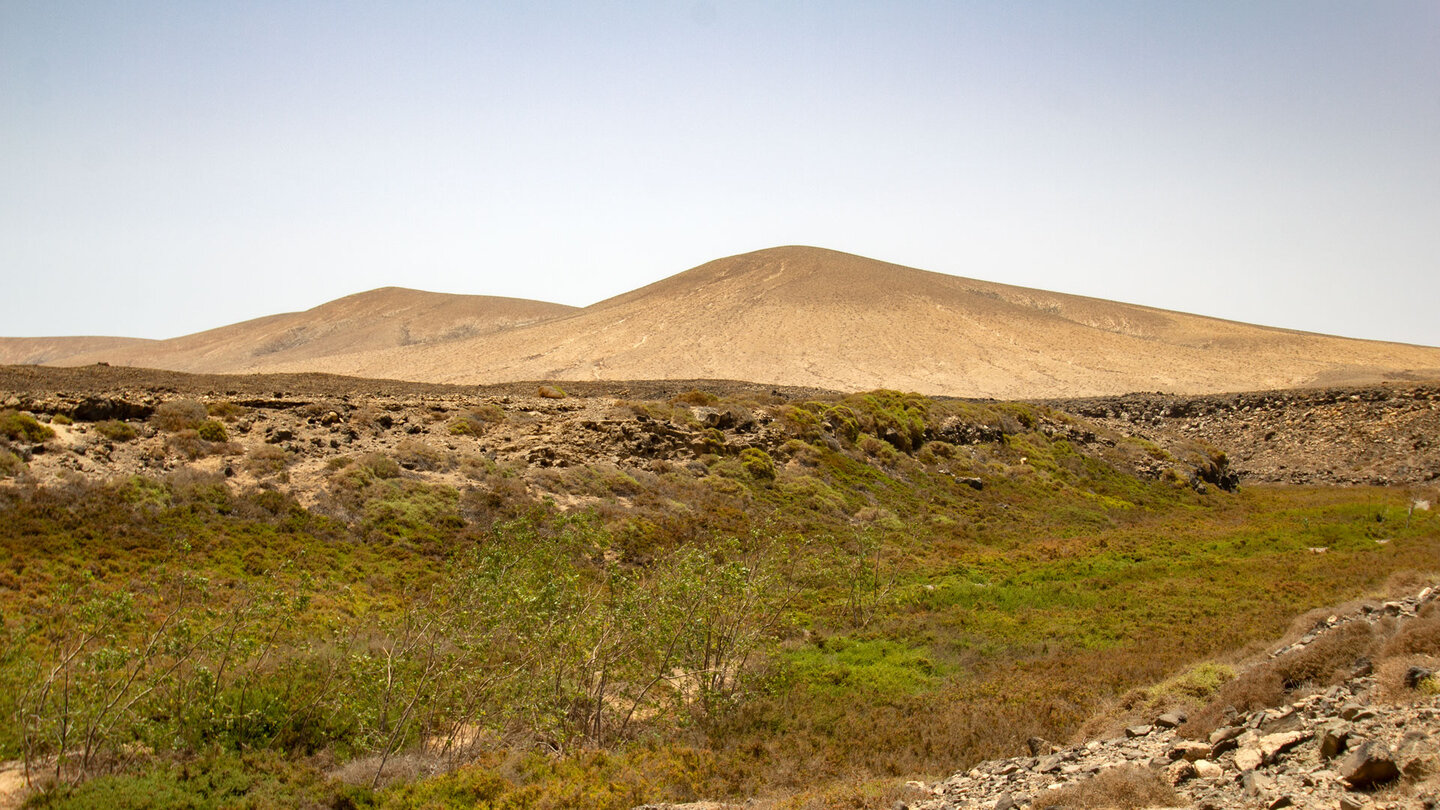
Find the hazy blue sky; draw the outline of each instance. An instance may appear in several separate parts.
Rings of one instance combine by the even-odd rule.
[[[1440,2],[1411,2],[796,2],[514,3],[84,2],[0,0],[0,333],[172,336],[386,285],[588,304],[724,255],[782,244],[814,244],[942,272],[1336,334],[1440,345]]]

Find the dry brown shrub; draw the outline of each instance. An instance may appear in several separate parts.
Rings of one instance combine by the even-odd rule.
[[[1428,694],[1406,685],[1407,672],[1413,667],[1421,667],[1433,671],[1440,669],[1440,657],[1425,655],[1405,655],[1386,659],[1377,665],[1375,670],[1376,696],[1381,702],[1406,703],[1428,698]]]
[[[273,475],[282,472],[292,459],[292,454],[278,446],[266,444],[258,447],[251,451],[245,463],[246,470],[257,476]]]
[[[1387,641],[1382,650],[1382,657],[1387,658],[1410,655],[1421,655],[1440,656],[1440,610],[1427,609],[1422,615],[1403,624],[1398,633]]]
[[[717,396],[711,393],[697,390],[690,390],[677,395],[671,399],[671,403],[701,406],[711,406],[716,404],[720,400]]]
[[[1124,765],[1102,771],[1091,779],[1056,790],[1043,792],[1032,805],[1036,810],[1065,807],[1076,808],[1122,808],[1126,810],[1148,807],[1182,807],[1187,803],[1156,773],[1140,765]]]
[[[184,429],[170,435],[166,441],[167,449],[192,461],[209,455],[230,455],[242,453],[243,449],[240,445],[223,441],[209,441],[203,438],[196,429]]]
[[[1327,685],[1352,671],[1359,660],[1368,654],[1375,640],[1375,629],[1366,622],[1352,621],[1320,636],[1303,648],[1279,657],[1272,663],[1288,691],[1308,684]]]
[[[156,428],[168,432],[176,432],[195,428],[208,418],[208,410],[204,404],[194,400],[182,400],[167,401],[158,406],[150,419]]]
[[[1305,647],[1249,669],[1222,687],[1213,700],[1194,714],[1181,730],[1182,736],[1197,738],[1207,735],[1223,723],[1228,708],[1240,713],[1278,706],[1291,693],[1304,687],[1327,685],[1351,673],[1359,661],[1371,652],[1377,640],[1375,629],[1366,622],[1349,622],[1318,637]]]
[[[206,408],[209,416],[228,422],[234,422],[250,413],[250,409],[228,401],[215,401],[207,404]]]
[[[427,471],[447,470],[455,466],[455,456],[423,442],[407,439],[398,443],[394,449],[394,459],[403,467],[407,469]]]

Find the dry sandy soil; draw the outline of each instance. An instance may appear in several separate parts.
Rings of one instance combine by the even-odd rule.
[[[1440,348],[1347,339],[1264,327],[938,274],[818,248],[782,247],[720,259],[629,293],[580,309],[517,299],[446,295],[388,288],[345,298],[305,312],[273,316],[166,341],[46,339],[0,339],[0,361],[78,366],[98,362],[206,373],[318,372],[437,383],[482,384],[529,380],[600,381],[712,378],[849,391],[890,388],[940,395],[1017,399],[1159,391],[1189,394],[1440,378]]]

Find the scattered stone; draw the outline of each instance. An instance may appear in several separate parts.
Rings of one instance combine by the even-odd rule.
[[[1027,741],[1027,747],[1032,757],[1037,757],[1052,754],[1056,752],[1056,746],[1052,743],[1039,737],[1030,737]]]
[[[1198,770],[1194,763],[1184,760],[1171,763],[1164,770],[1164,778],[1172,785],[1178,785],[1198,776]]]
[[[1311,738],[1313,734],[1309,732],[1297,731],[1263,736],[1259,742],[1261,756],[1265,763],[1272,763],[1283,753]]]
[[[1240,783],[1245,794],[1253,798],[1273,790],[1275,786],[1275,782],[1273,778],[1263,773],[1252,770],[1241,775]]]
[[[1350,734],[1349,730],[1337,724],[1332,724],[1322,729],[1319,752],[1323,759],[1332,759],[1345,751]]]
[[[1264,758],[1259,750],[1252,748],[1245,748],[1236,752],[1234,760],[1235,766],[1239,771],[1243,772],[1252,771],[1258,768],[1263,764]]]
[[[1170,749],[1170,758],[1175,759],[1182,759],[1192,762],[1210,758],[1212,754],[1212,746],[1198,741],[1186,740],[1177,743]]]
[[[1154,725],[1159,728],[1164,729],[1170,729],[1175,728],[1185,723],[1188,718],[1184,712],[1168,712],[1161,715],[1155,719]]]
[[[1154,727],[1150,725],[1138,725],[1129,727],[1125,729],[1125,734],[1127,738],[1136,738],[1148,736],[1154,731]]]
[[[1201,778],[1215,778],[1223,775],[1223,770],[1220,765],[1201,758],[1193,763],[1196,775]]]

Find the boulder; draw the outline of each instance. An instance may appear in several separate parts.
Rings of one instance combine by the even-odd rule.
[[[1338,769],[1340,775],[1353,791],[1391,782],[1400,776],[1400,771],[1389,748],[1382,743],[1375,741],[1369,741],[1352,750],[1339,762]]]
[[[1135,738],[1147,736],[1153,732],[1154,727],[1150,725],[1138,725],[1125,728],[1125,734],[1127,738]]]
[[[1260,739],[1259,746],[1263,761],[1267,763],[1273,762],[1283,753],[1311,738],[1311,732],[1294,731],[1282,733],[1267,735]]]
[[[1204,759],[1193,762],[1195,770],[1197,776],[1201,778],[1213,778],[1220,777],[1223,773],[1223,769],[1217,764]]]

